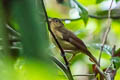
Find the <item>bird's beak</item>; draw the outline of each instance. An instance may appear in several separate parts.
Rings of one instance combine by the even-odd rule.
[[[52,19],[50,18],[48,20],[50,24],[52,21]]]

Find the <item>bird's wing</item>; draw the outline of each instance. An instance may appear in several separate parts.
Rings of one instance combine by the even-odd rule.
[[[72,35],[69,39],[69,42],[74,45],[79,49],[80,49],[81,52],[88,53],[89,52],[86,46],[83,42],[83,41],[76,37],[77,38],[73,38],[73,37]]]
[[[83,41],[79,39],[76,35],[72,34],[70,36],[70,40],[69,38],[70,42],[72,38],[74,42],[75,40],[76,44],[77,45],[80,45],[81,43],[82,47],[87,48]],[[80,46],[78,46],[78,47],[79,47]]]
[[[89,56],[99,67],[99,64],[96,59],[89,51],[83,41],[81,40],[75,35],[70,31],[64,28],[64,30],[63,28],[60,32],[62,33],[63,38],[66,42],[70,43],[80,50],[82,52]]]
[[[64,28],[64,31],[62,28],[63,39],[69,42],[75,46],[79,49],[83,51],[81,52],[83,52],[87,53],[88,51],[87,47],[86,46],[83,41],[78,38],[74,33]]]

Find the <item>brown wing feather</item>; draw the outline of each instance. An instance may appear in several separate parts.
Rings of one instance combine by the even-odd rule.
[[[87,48],[83,41],[79,39],[78,37],[76,37],[76,35],[73,34],[73,33],[70,35],[70,38],[71,38],[75,40],[75,42],[79,43],[79,45],[81,44],[83,48]],[[77,45],[78,45],[78,44]],[[79,47],[79,46],[78,47]]]
[[[81,40],[77,37],[75,36],[77,35],[72,34],[74,33],[70,31],[64,28],[65,29],[60,29],[60,32],[62,32],[63,38],[65,40],[76,46],[78,49],[85,49],[86,51],[87,48],[83,41]]]
[[[63,38],[65,40],[69,42],[79,49],[79,50],[87,55],[99,66],[99,64],[96,59],[88,50],[86,46],[82,40],[81,40],[77,37],[75,36],[77,35],[75,35],[70,31],[64,28],[65,29],[61,29],[58,31],[62,32]]]
[[[87,48],[83,42],[79,43],[78,42],[79,40],[75,42],[76,41],[72,38],[69,39],[69,40],[71,43],[79,48],[81,52],[85,53],[87,55],[99,66],[99,64],[94,56],[89,52]],[[83,43],[84,45],[84,46],[80,44]],[[82,40],[81,39],[81,41],[82,41]]]

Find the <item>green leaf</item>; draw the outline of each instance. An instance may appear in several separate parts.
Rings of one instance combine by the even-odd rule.
[[[116,57],[120,57],[120,48],[117,50],[116,50],[113,56]]]
[[[6,21],[5,17],[6,19],[5,12],[4,13],[5,9],[3,3],[4,0],[0,0],[0,80],[17,80],[15,76],[16,76],[16,74],[14,70],[14,64],[12,63],[14,63],[12,59],[11,58],[10,53],[10,49],[9,51],[10,47],[8,43],[8,35],[6,29],[6,23],[5,19]]]
[[[112,48],[108,45],[104,45],[103,51],[112,56]],[[96,49],[99,49],[100,51],[100,49],[102,45],[103,44],[97,44],[99,43],[95,44],[91,44],[92,47]]]
[[[115,53],[119,53],[120,52],[120,48],[118,49],[117,50]]]
[[[96,2],[97,4],[102,2],[103,1],[105,0],[96,0]]]
[[[44,57],[48,55],[46,53],[50,51],[48,51],[49,43],[48,34],[47,30],[46,19],[45,14],[43,8],[42,1],[36,0],[29,1],[27,0],[20,1],[18,0],[13,0],[11,1],[11,5],[10,7],[12,19],[14,19],[13,21],[17,24],[20,29],[21,34],[21,38],[23,47],[24,55],[25,57],[29,57],[37,59],[40,59],[41,56],[41,59],[46,58]],[[24,6],[21,6],[22,5]]]
[[[114,57],[110,60],[113,61],[115,68],[118,69],[120,68],[120,57]]]
[[[87,24],[88,20],[88,12],[83,5],[82,5],[75,0],[74,1],[78,6],[81,10],[82,12],[83,13],[79,13],[85,24]]]
[[[25,79],[30,80],[56,80],[52,78],[55,78],[56,71],[52,71],[56,69],[57,68],[53,67],[53,64],[49,57],[49,54],[53,54],[52,53],[49,47],[50,46],[49,44],[48,29],[47,31],[46,17],[45,10],[43,0],[10,0],[11,2],[9,4],[9,11],[11,19],[13,19],[14,23],[16,23],[20,30],[21,38],[21,42],[23,50],[23,54],[22,52],[21,57],[23,58],[23,62],[25,62],[25,63],[21,70],[19,68],[18,75],[19,76],[20,76],[21,80]],[[25,74],[23,75],[19,75],[21,74]],[[51,76],[55,75],[54,76],[54,77]]]
[[[68,78],[70,80],[74,80],[71,78],[71,74],[69,74],[69,72],[66,66],[60,61],[54,57],[51,57],[51,59],[52,59],[55,64],[56,62],[56,65],[62,69]]]
[[[116,0],[116,2],[120,1],[120,0]]]
[[[4,8],[2,3],[4,2],[1,0],[0,1],[0,50],[1,54],[7,55],[5,56],[7,57],[8,56],[10,52],[9,47],[9,46],[8,42],[9,44],[8,40],[8,36],[7,31],[5,27],[6,27],[6,20],[5,22],[6,18],[5,20],[6,17],[4,12]]]

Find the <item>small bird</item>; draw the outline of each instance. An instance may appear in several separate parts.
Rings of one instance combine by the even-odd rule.
[[[60,44],[61,46],[64,50],[66,52],[72,53],[74,57],[78,52],[81,52],[87,55],[91,58],[93,62],[97,64],[99,67],[99,64],[96,59],[90,52],[87,48],[83,41],[78,38],[75,34],[64,27],[64,25],[60,19],[56,18],[51,18],[50,20],[49,18],[50,27],[56,38]],[[55,45],[56,45],[56,44],[54,41]]]

